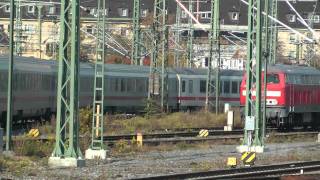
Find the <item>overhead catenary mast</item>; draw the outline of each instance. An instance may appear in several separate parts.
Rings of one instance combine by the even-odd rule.
[[[96,53],[95,70],[94,83],[93,110],[91,140],[91,144],[85,155],[87,159],[95,159],[93,158],[106,159],[106,154],[103,137],[104,135],[104,116],[105,110],[104,112],[105,82],[105,55],[106,41],[105,37],[106,23],[105,19],[106,19],[106,8],[105,0],[98,0],[96,30],[97,28],[96,35],[97,40],[96,43]]]
[[[218,114],[219,108],[219,89],[220,82],[219,78],[220,60],[220,0],[211,0],[211,14],[212,12],[211,21],[211,27],[209,36],[210,44],[209,56],[207,64],[208,64],[208,68],[206,86],[206,99],[205,106],[207,111],[209,111],[211,106],[213,106],[213,105],[211,101],[212,97],[212,93],[215,93],[215,110],[216,114]],[[212,66],[213,62],[215,65],[215,67]],[[213,75],[214,72],[214,77]]]
[[[60,35],[59,58],[58,73],[57,96],[57,105],[56,128],[55,146],[52,154],[48,162],[50,166],[84,166],[84,159],[83,161],[79,145],[79,71],[80,32],[80,6],[80,0],[62,0],[61,3],[60,26]]]
[[[134,3],[133,12],[133,40],[132,51],[131,60],[132,60],[131,64],[138,65],[142,64],[141,63],[141,53],[142,49],[141,44],[141,29],[140,25],[141,7],[140,0],[134,0],[133,3]]]
[[[244,152],[263,152],[264,147],[262,138],[262,126],[263,120],[261,110],[261,92],[262,54],[262,9],[261,0],[249,0],[248,5],[248,22],[247,45],[247,52],[246,75],[246,89],[245,93],[246,97],[245,110],[245,121],[244,138],[242,144],[239,148],[239,151]]]

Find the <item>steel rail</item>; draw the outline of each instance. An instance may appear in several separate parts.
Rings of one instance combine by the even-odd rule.
[[[241,168],[230,169],[220,170],[208,171],[188,173],[174,174],[158,176],[149,177],[135,178],[135,180],[153,180],[164,179],[168,180],[185,179],[219,179],[242,178],[246,178],[274,176],[278,176],[291,174],[295,174],[303,172],[309,172],[316,171],[320,170],[320,161],[309,161],[305,162],[300,162],[283,164],[258,166]]]
[[[186,137],[195,137],[199,135],[199,131],[195,131],[191,132],[181,132],[163,133],[158,133],[146,134],[142,134],[144,140],[145,139],[154,139],[167,138]],[[222,130],[208,130],[209,132],[209,136],[228,135],[238,135],[243,133],[243,130],[224,131]],[[127,135],[120,135],[108,136],[104,136],[104,141],[110,141],[123,139],[126,140],[131,140],[136,137],[136,134],[129,134]]]

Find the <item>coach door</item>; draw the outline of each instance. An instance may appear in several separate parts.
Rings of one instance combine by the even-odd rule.
[[[293,76],[288,75],[286,76],[290,76],[287,79],[288,82],[287,83],[289,86],[289,96],[287,96],[289,100],[289,112],[294,112],[295,95],[295,84],[294,86],[295,79],[291,77]]]

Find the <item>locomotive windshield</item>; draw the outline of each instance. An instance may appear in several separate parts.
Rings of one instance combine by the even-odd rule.
[[[270,83],[277,84],[281,81],[279,81],[279,76],[276,74],[268,74],[267,77],[267,83]]]

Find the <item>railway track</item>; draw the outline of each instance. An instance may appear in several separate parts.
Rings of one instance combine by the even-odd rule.
[[[199,133],[199,131],[193,131],[191,132],[176,132],[164,133],[160,133],[142,134],[142,135],[144,139],[158,139],[169,138],[188,137],[197,137]],[[208,130],[209,132],[209,136],[215,136],[230,135],[234,135],[243,134],[243,130],[241,129],[237,129],[232,131],[214,130]],[[104,136],[104,141],[114,141],[123,139],[124,140],[131,140],[134,138],[136,138],[136,134],[130,134],[128,135],[120,135]]]
[[[146,138],[143,140],[143,144],[148,145],[170,144],[183,143],[189,143],[206,142],[210,142],[221,143],[232,140],[235,141],[240,141],[243,136],[242,132],[238,131],[232,132],[231,130],[230,132],[223,134],[224,133],[218,134],[212,134],[207,137],[190,136],[186,137],[176,137],[178,136],[173,137],[165,138],[167,137],[150,138]],[[290,132],[288,133],[274,133],[273,136],[279,137],[300,136],[317,136],[319,132]],[[121,139],[116,139],[116,138],[112,140],[110,139],[105,142],[110,145],[111,145],[120,140],[122,139],[119,137]],[[130,139],[125,139],[128,140],[132,140],[135,136]]]
[[[282,164],[272,165],[256,166],[252,167],[238,168],[222,170],[207,171],[199,172],[188,173],[178,174],[174,174],[158,176],[138,178],[134,180],[161,180],[165,179],[167,180],[190,179],[228,179],[247,178],[278,177],[283,175],[294,174],[301,174],[305,172],[314,172],[320,170],[320,161],[310,161],[306,162],[302,162]]]
[[[187,132],[157,133],[147,134],[143,134],[143,143],[149,145],[157,145],[163,143],[174,143],[172,144],[183,142],[187,143],[206,142],[222,142],[230,140],[240,140],[243,136],[243,130],[237,129],[232,131],[214,130],[209,130],[209,136],[205,137],[198,137],[199,131]],[[108,145],[112,145],[120,140],[130,141],[137,138],[137,134],[128,134],[126,135],[120,135],[104,136],[104,140]],[[317,132],[310,131],[306,132],[302,132],[298,131],[299,132],[291,132],[273,133],[273,136],[281,137],[290,136],[315,136],[319,133]],[[14,141],[25,140],[39,140],[43,141],[54,140],[54,136],[42,135],[36,138],[21,136],[14,136],[13,139]],[[85,138],[84,136],[80,136],[80,138]]]

